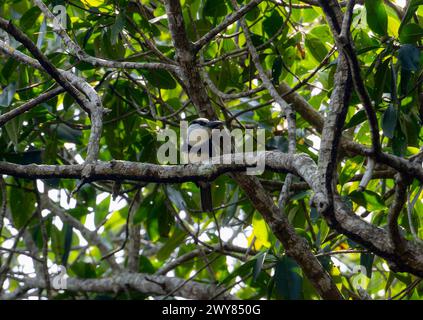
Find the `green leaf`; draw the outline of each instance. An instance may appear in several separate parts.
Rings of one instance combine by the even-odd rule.
[[[64,239],[63,234],[57,227],[53,225],[52,227],[51,234],[51,246],[54,253],[56,257],[58,257],[55,259],[58,260],[57,258],[60,257],[63,255],[63,251]]]
[[[272,81],[274,85],[279,85],[279,78],[282,73],[282,59],[279,55],[274,61],[273,63],[272,70]]]
[[[96,278],[96,274],[95,265],[89,263],[83,262],[78,262],[80,261],[73,263],[71,269],[79,278],[87,279],[92,278]]]
[[[388,18],[386,10],[384,5],[383,0],[366,0],[365,5],[367,14],[366,16],[367,22],[371,30],[377,34],[383,36],[387,34],[388,22]]]
[[[325,220],[322,219],[320,224],[319,231],[316,238],[316,247],[320,248],[321,246],[325,241],[330,231],[330,229]]]
[[[264,31],[268,36],[269,38],[276,34],[278,30],[282,27],[283,23],[283,19],[277,10],[273,10],[270,16],[265,17],[265,18],[263,22],[263,27]]]
[[[35,211],[35,205],[36,201],[34,193],[18,188],[13,187],[9,189],[9,200],[11,212],[14,224],[17,229],[22,228]],[[28,186],[31,187],[31,185]]]
[[[253,281],[256,281],[262,269],[266,256],[267,252],[265,250],[264,252],[260,252],[256,257],[256,262],[253,269]]]
[[[226,15],[227,15],[228,9],[227,11],[226,1],[222,0],[217,1],[215,0],[206,0],[203,10],[203,15],[207,17],[214,17],[214,18],[218,17],[222,17]]]
[[[164,70],[158,70],[150,71],[144,70],[143,73],[148,82],[153,86],[158,88],[165,89],[175,89],[176,87],[176,82],[173,78],[170,73]]]
[[[0,107],[9,107],[13,100],[13,97],[16,91],[16,84],[13,82],[6,87],[5,87],[0,95]]]
[[[179,210],[183,210],[187,211],[187,206],[185,201],[180,191],[178,190],[174,187],[170,185],[166,185],[165,188],[166,188],[166,192],[168,196],[172,203],[176,205],[176,206]]]
[[[395,130],[397,123],[398,117],[396,108],[395,108],[391,103],[385,111],[382,118],[382,126],[383,132],[385,136],[391,139],[393,139]]]
[[[356,156],[354,157],[346,160],[345,163],[344,167],[343,167],[340,175],[339,176],[339,181],[341,185],[342,185],[349,181],[356,173],[361,167],[362,161],[363,163],[363,158],[360,156]]]
[[[63,253],[61,258],[62,264],[62,265],[66,266],[69,256],[71,248],[73,235],[73,228],[70,224],[66,223],[65,222],[63,226],[64,238]]]
[[[7,122],[4,126],[9,137],[16,149],[18,146],[18,144],[20,140],[20,136],[22,121],[22,117],[19,116],[14,118]]]
[[[161,247],[157,254],[157,258],[160,260],[166,260],[175,249],[182,244],[185,239],[187,235],[185,231],[181,231],[178,227],[173,234],[165,244],[165,245]]]
[[[261,215],[257,212],[254,215],[252,220],[253,232],[259,242],[266,247],[270,247],[270,241],[269,243],[270,234],[269,229],[266,223],[266,222]]]
[[[411,19],[412,17],[418,9],[419,5],[423,5],[423,0],[409,0],[408,3],[408,7],[406,13],[405,13],[400,25],[399,29],[399,33],[401,33],[403,28],[406,26]]]
[[[407,147],[407,138],[405,134],[402,130],[400,126],[397,126],[392,141],[392,149],[394,154],[401,157],[405,155]]]
[[[109,208],[110,204],[111,196],[107,196],[100,204],[99,203],[96,207],[94,219],[95,225],[98,226],[106,217],[109,213]]]
[[[414,44],[421,40],[423,33],[423,27],[422,29],[419,25],[412,23],[405,25],[401,30],[400,34],[399,35],[400,42],[404,44]]]
[[[370,211],[378,211],[387,209],[387,207],[380,195],[374,192],[369,190],[365,190],[361,192],[356,190],[349,194],[350,199],[354,202]]]
[[[34,26],[35,21],[37,20],[41,13],[41,11],[37,6],[33,7],[24,13],[23,15],[20,19],[20,27],[24,30],[30,29],[33,25]]]
[[[220,285],[225,285],[229,284],[232,280],[239,276],[240,277],[242,278],[247,276],[251,274],[256,264],[256,259],[251,259],[235,269],[234,271],[221,281]]]
[[[256,7],[252,9],[245,15],[245,17],[247,21],[253,21],[257,19],[260,15],[260,9],[257,7]]]
[[[125,25],[125,19],[124,14],[125,16],[125,11],[121,11],[117,16],[115,22],[112,27],[111,30],[111,41],[112,45],[116,45],[117,44],[120,32],[122,31]]]
[[[411,71],[417,71],[419,67],[420,61],[420,50],[414,45],[410,44],[406,44],[401,46],[401,47],[398,51],[398,58],[401,64],[401,66],[404,70]]]
[[[163,193],[155,193],[146,197],[140,206],[140,208],[134,216],[134,224],[138,223],[142,221],[145,221],[148,234],[152,241],[157,241],[161,237],[168,237],[171,227],[174,223],[174,218],[168,211],[165,205]]]
[[[371,278],[372,274],[372,268],[375,256],[373,255],[375,254],[361,253],[360,258],[360,265],[364,266],[366,270],[366,274],[369,279]]]
[[[143,255],[142,254],[139,258],[139,272],[142,273],[150,274],[154,274],[156,271],[150,260],[145,256]]]
[[[363,122],[367,119],[367,116],[365,110],[360,110],[352,116],[350,120],[344,126],[344,130],[354,127]]]
[[[376,72],[374,76],[374,83],[373,98],[375,101],[375,105],[377,106],[381,103],[382,97],[384,92],[389,92],[389,90],[393,91],[387,85],[391,81],[390,76],[391,78],[390,67],[390,59],[387,59],[382,63],[378,66]],[[384,59],[379,54],[378,58],[381,57],[379,58]]]
[[[283,299],[288,300],[297,300],[302,298],[302,286],[303,280],[301,274],[301,270],[295,261],[285,255],[285,256],[280,259],[276,265],[274,277],[275,285],[276,289],[278,293]]]
[[[316,37],[313,35],[308,34],[305,40],[305,44],[307,48],[310,52],[313,57],[319,62],[323,61],[328,53],[329,52],[328,50],[320,38]]]

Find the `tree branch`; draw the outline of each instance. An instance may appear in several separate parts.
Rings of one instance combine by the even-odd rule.
[[[6,113],[0,115],[0,127],[2,127],[5,123],[18,116],[28,111],[42,103],[43,103],[59,95],[65,91],[65,89],[61,87],[56,88],[44,93],[18,107],[17,107]]]
[[[202,47],[208,43],[218,34],[224,30],[233,23],[236,22],[251,10],[264,0],[252,0],[246,5],[238,9],[234,12],[229,15],[217,26],[204,35],[198,40],[193,44],[193,49],[194,53],[198,52]]]
[[[33,0],[34,4],[40,8],[40,9],[47,18],[53,21],[54,30],[63,40],[66,46],[70,51],[74,53],[79,60],[86,62],[94,66],[98,66],[110,68],[137,69],[155,70],[162,69],[167,70],[173,73],[178,74],[179,70],[177,66],[171,64],[163,63],[150,63],[128,62],[115,61],[109,60],[93,57],[89,55],[75,42],[71,39],[64,28],[58,23],[56,18],[53,14],[43,2],[42,0]]]
[[[191,281],[182,286],[180,285],[186,281],[180,278],[155,275],[150,275],[139,273],[121,273],[108,278],[94,279],[87,279],[67,278],[67,291],[80,292],[93,292],[102,293],[122,291],[129,288],[148,295],[161,296],[166,295],[172,292],[172,295],[190,299],[206,300],[218,293],[220,288],[214,285],[207,284]],[[26,278],[14,278],[19,282],[23,283],[25,289],[32,288],[45,288],[46,284],[42,279]],[[217,298],[223,300],[236,300],[236,297],[229,294],[222,294]]]

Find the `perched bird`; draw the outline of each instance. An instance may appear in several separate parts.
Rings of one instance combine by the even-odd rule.
[[[218,146],[213,146],[212,141],[212,130],[221,126],[224,123],[221,121],[211,121],[205,118],[198,118],[193,120],[188,127],[187,141],[188,147],[188,152],[191,152],[194,146],[196,150],[198,150],[197,156],[189,158],[189,163],[199,163],[204,162],[211,159],[212,155],[213,147],[220,147]],[[210,183],[206,181],[199,181],[197,183],[200,189],[201,203],[202,210],[206,212],[211,212],[213,208],[211,189]],[[201,153],[201,146],[204,146],[204,143],[208,145],[207,149],[209,154],[205,154]]]

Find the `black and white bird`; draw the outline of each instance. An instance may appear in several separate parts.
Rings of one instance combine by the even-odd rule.
[[[223,122],[218,120],[212,121],[205,118],[198,118],[193,120],[188,127],[187,138],[188,152],[192,152],[195,146],[195,156],[189,156],[188,162],[193,163],[200,163],[208,161],[212,157],[213,149],[220,146],[213,146],[212,141],[212,130],[222,126]],[[197,182],[198,187],[199,185],[201,200],[201,206],[203,211],[210,212],[213,210],[211,187],[210,183],[206,181],[201,181]],[[200,152],[205,149],[209,152],[207,153]]]

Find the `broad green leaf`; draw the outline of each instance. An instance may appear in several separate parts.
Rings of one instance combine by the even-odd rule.
[[[271,37],[282,27],[283,23],[283,19],[282,17],[277,10],[273,10],[270,16],[265,17],[265,18],[263,22],[263,29],[265,33],[266,33],[268,37]]]
[[[177,228],[173,234],[165,244],[165,245],[161,247],[157,254],[157,258],[160,260],[166,260],[175,249],[182,244],[185,239],[187,235],[187,233]]]
[[[417,71],[419,67],[420,61],[420,50],[414,45],[410,44],[406,44],[401,46],[401,47],[398,51],[398,58],[400,61],[401,65],[404,70],[411,71]]]
[[[342,169],[341,173],[339,177],[339,183],[342,185],[349,181],[356,173],[360,169],[362,165],[363,159],[361,156],[357,156],[350,159],[346,160],[344,167]]]
[[[81,0],[83,4],[87,7],[98,7],[102,5],[107,1],[105,0]]]
[[[256,257],[256,262],[253,269],[253,281],[256,281],[262,269],[266,257],[266,253],[268,252],[260,252]]]
[[[156,270],[149,259],[146,256],[142,255],[139,258],[139,270],[138,270],[140,273],[153,274],[157,271]]]
[[[35,211],[35,202],[36,204],[35,193],[18,188],[14,187],[9,189],[9,202],[12,216],[15,227],[18,229],[22,228]],[[28,185],[31,187],[31,184]]]
[[[61,259],[62,265],[66,266],[67,264],[71,248],[73,236],[73,228],[70,224],[66,223],[64,223],[63,228],[64,236],[63,253]]]
[[[207,17],[212,17],[216,18],[217,17],[221,17],[225,16],[228,12],[225,0],[216,1],[214,0],[206,0],[205,3],[203,10],[203,15]]]
[[[8,121],[4,126],[9,137],[15,147],[15,151],[16,150],[18,149],[18,145],[20,141],[21,130],[22,122],[22,118],[23,117],[19,116]]]
[[[393,90],[388,85],[391,80],[390,65],[390,59],[387,59],[377,67],[376,72],[374,76],[374,83],[373,98],[375,101],[375,106],[377,106],[381,103],[382,97],[384,92],[390,92],[387,90]],[[379,56],[380,58],[383,59],[383,57]]]
[[[366,271],[366,274],[369,279],[372,277],[372,269],[375,256],[374,254],[362,253],[361,252],[360,259],[360,264],[365,267]]]
[[[247,276],[248,275],[252,274],[254,267],[256,264],[256,259],[251,259],[240,266],[236,268],[236,269],[220,282],[221,285],[226,285],[228,284],[238,276],[242,278]]]
[[[175,89],[176,87],[176,82],[170,74],[170,73],[164,70],[155,70],[153,71],[143,71],[143,73],[148,82],[153,86],[158,88],[165,89]]]
[[[276,265],[274,277],[275,287],[279,295],[285,300],[296,300],[301,299],[302,295],[302,285],[303,281],[301,273],[301,270],[295,261],[285,255],[280,259]]]
[[[328,50],[322,41],[322,40],[317,37],[313,36],[315,35],[306,35],[305,42],[305,44],[307,48],[313,57],[319,62],[323,61],[328,53]]]
[[[402,130],[400,126],[397,126],[392,141],[392,149],[394,154],[401,157],[405,155],[408,143],[407,142],[407,138],[405,134]]]
[[[116,45],[117,44],[119,35],[122,31],[125,25],[125,16],[124,18],[125,11],[123,11],[118,15],[117,16],[115,22],[112,27],[111,30],[111,41],[112,45]]]
[[[367,116],[365,110],[360,110],[352,116],[350,120],[344,125],[344,130],[351,128],[358,125],[363,122],[367,119]]]
[[[414,44],[421,40],[423,33],[423,27],[422,29],[419,25],[412,23],[406,25],[401,29],[401,33],[399,34],[400,42],[404,44]]]
[[[405,8],[407,9],[402,20],[399,30],[399,33],[401,33],[403,27],[404,28],[405,27],[412,18],[412,17],[418,9],[420,5],[423,5],[423,0],[410,0],[406,2],[408,3],[408,7]]]
[[[384,5],[383,0],[366,0],[365,5],[367,14],[366,16],[367,22],[371,30],[377,34],[383,36],[387,34],[388,22],[388,18],[386,10]]]
[[[253,217],[252,223],[253,229],[253,234],[256,238],[255,245],[255,247],[259,249],[262,245],[268,248],[270,247],[269,236],[269,231],[266,223],[262,216],[258,213],[256,212]]]
[[[387,209],[387,207],[382,198],[380,195],[373,191],[367,190],[365,190],[361,192],[359,191],[354,191],[349,194],[350,199],[354,202],[370,211],[378,211]]]
[[[33,26],[35,21],[37,20],[41,13],[41,11],[38,7],[34,6],[26,12],[25,13],[21,18],[20,21],[20,27],[24,30],[26,30],[32,27]]]
[[[100,203],[96,206],[94,220],[96,226],[98,226],[106,217],[109,213],[109,209],[111,197],[112,196],[108,196]]]
[[[95,265],[88,263],[80,261],[73,263],[71,269],[73,273],[80,278],[85,279],[96,278],[96,274]]]
[[[325,220],[322,219],[320,225],[319,231],[316,238],[316,247],[320,248],[321,246],[324,242],[330,231],[330,229]]]

